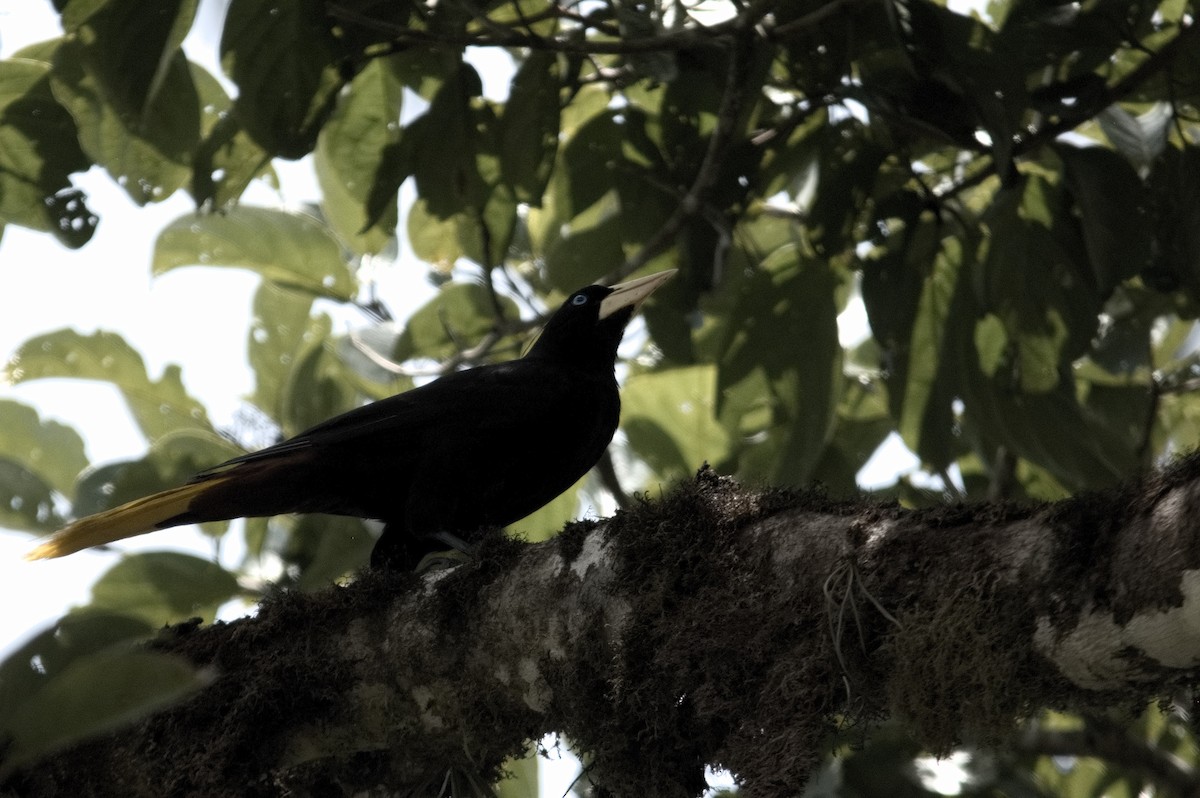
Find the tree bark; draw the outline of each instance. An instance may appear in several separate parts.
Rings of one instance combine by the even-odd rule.
[[[530,546],[493,536],[470,563],[428,575],[363,573],[352,583],[312,594],[282,593],[262,603],[257,616],[232,623],[168,628],[152,645],[182,655],[216,674],[210,685],[181,705],[22,769],[5,786],[7,794],[84,796],[436,794],[449,768],[495,779],[504,760],[551,731],[562,733],[591,760],[590,778],[616,796],[691,796],[703,791],[706,763],[731,769],[749,797],[795,794],[826,753],[831,735],[846,725],[897,716],[932,751],[964,741],[982,745],[1008,735],[1020,719],[1043,707],[1085,711],[1117,704],[1137,708],[1198,676],[1200,633],[1190,621],[1200,601],[1200,458],[1192,457],[1134,484],[1049,505],[992,504],[909,510],[893,505],[834,502],[816,493],[754,492],[706,472],[659,501],[642,502],[604,522],[574,523],[553,541]]]

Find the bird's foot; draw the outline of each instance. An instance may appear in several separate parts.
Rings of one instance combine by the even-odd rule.
[[[473,554],[455,549],[444,551],[432,552],[423,556],[414,570],[418,574],[449,569],[470,561]]]

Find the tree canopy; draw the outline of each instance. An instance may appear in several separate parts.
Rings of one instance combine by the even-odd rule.
[[[860,495],[855,475],[893,433],[921,460],[924,481],[907,475],[869,498],[918,508],[955,501],[1038,502],[1109,490],[1194,447],[1200,434],[1195,319],[1200,313],[1200,37],[1194,2],[999,0],[964,11],[926,0],[707,0],[693,4],[650,2],[296,0],[279,4],[229,0],[214,76],[182,50],[200,0],[55,0],[64,34],[0,61],[0,223],[44,231],[69,248],[85,247],[103,216],[72,177],[99,166],[141,206],[187,191],[198,209],[157,232],[151,274],[198,266],[248,269],[262,276],[246,347],[256,386],[246,401],[271,432],[287,436],[366,400],[394,394],[433,374],[519,355],[547,310],[581,285],[677,265],[682,273],[645,308],[645,332],[623,367],[622,441],[589,479],[515,529],[538,541],[575,515],[580,502],[629,504],[634,493],[690,477],[704,462],[747,485],[818,487],[831,501]],[[199,689],[211,675],[163,652],[123,646],[164,622],[211,616],[226,601],[268,594],[241,577],[277,556],[276,585],[316,591],[364,564],[372,534],[359,520],[306,517],[207,525],[210,535],[243,534],[247,559],[238,568],[164,551],[126,557],[95,584],[92,601],[0,666],[0,728],[10,740],[0,778],[64,745],[112,728]],[[13,400],[0,400],[0,525],[35,533],[163,488],[243,451],[253,431],[215,427],[174,366],[155,377],[118,333],[51,329],[12,352],[3,375],[10,384],[55,377],[108,381],[119,389],[146,440],[146,455],[127,462],[89,463],[77,431]],[[1162,686],[1175,711],[1065,718],[1026,706],[1027,729],[976,767],[977,786],[1075,794],[1187,782],[1197,757],[1189,686]],[[924,750],[974,742],[885,724],[818,776],[866,794],[880,772],[925,795],[911,768]],[[420,261],[388,268],[429,270],[437,296],[408,319],[395,319],[364,266],[393,260],[401,237]],[[273,162],[310,157],[323,197],[304,213],[239,203],[248,184],[273,180]],[[839,334],[839,317],[861,301],[870,328],[856,341]],[[512,77],[504,100],[484,96],[480,71],[499,67]],[[332,330],[330,304],[358,308],[362,324],[348,334]],[[1050,764],[1047,753],[1108,758],[1107,769]],[[1142,756],[1119,758],[1106,733],[1141,747]]]

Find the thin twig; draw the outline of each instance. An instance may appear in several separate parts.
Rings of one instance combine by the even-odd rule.
[[[671,51],[683,49],[717,47],[723,45],[723,37],[736,27],[737,19],[710,26],[694,25],[683,30],[642,37],[618,39],[591,39],[575,37],[544,37],[522,32],[490,21],[489,33],[432,32],[376,19],[337,3],[331,3],[326,7],[332,17],[374,29],[391,37],[394,45],[423,45],[445,47],[505,47],[579,54],[595,53],[619,55],[637,53]]]

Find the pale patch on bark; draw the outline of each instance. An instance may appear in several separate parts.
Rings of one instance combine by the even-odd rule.
[[[1186,570],[1181,575],[1181,589],[1184,599],[1181,606],[1162,610],[1154,610],[1135,616],[1125,625],[1117,624],[1111,612],[1093,612],[1082,616],[1073,631],[1060,636],[1049,617],[1039,618],[1034,642],[1041,652],[1056,664],[1064,674],[1080,687],[1095,690],[1121,688],[1125,682],[1157,678],[1154,674],[1142,673],[1137,663],[1124,654],[1131,648],[1167,668],[1186,668],[1200,664],[1200,570]]]
[[[436,691],[429,687],[418,685],[412,687],[410,692],[418,708],[422,724],[430,731],[441,731],[445,726],[445,721],[438,715],[433,712],[431,708],[440,691]]]
[[[518,664],[518,671],[521,678],[527,685],[527,689],[522,693],[522,697],[527,706],[535,712],[545,712],[553,698],[553,691],[542,676],[536,662],[531,658],[522,658]]]
[[[873,554],[884,543],[890,538],[897,526],[896,521],[889,519],[882,519],[875,523],[871,524],[867,527],[865,540],[861,548],[867,554]]]
[[[570,567],[573,574],[580,579],[584,579],[589,569],[593,567],[604,567],[604,562],[609,555],[606,538],[602,535],[594,534],[587,535],[579,553]]]

